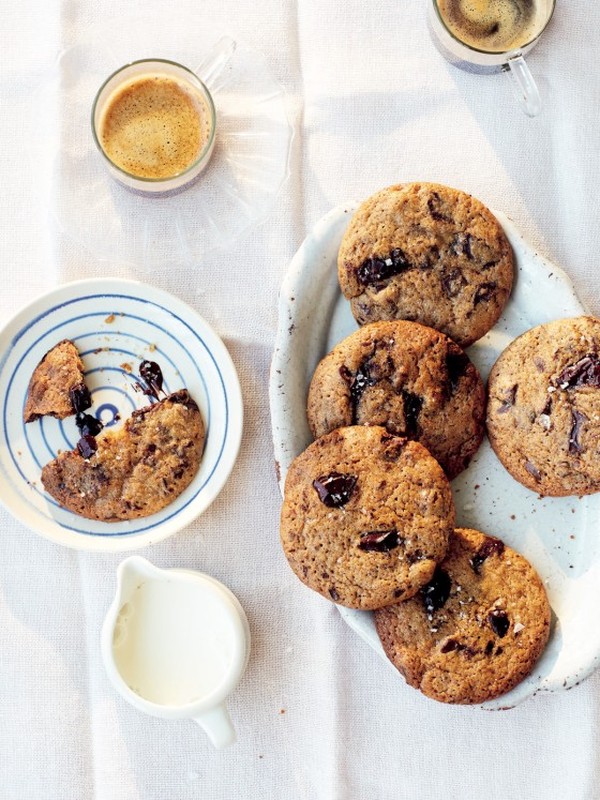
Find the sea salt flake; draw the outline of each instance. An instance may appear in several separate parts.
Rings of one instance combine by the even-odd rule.
[[[539,414],[538,421],[542,428],[547,431],[551,429],[551,421],[549,415],[545,414]]]

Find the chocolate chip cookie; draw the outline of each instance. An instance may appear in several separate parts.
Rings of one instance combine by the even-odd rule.
[[[515,479],[538,494],[554,496],[590,494],[600,490],[600,322],[592,316],[553,321],[529,330],[513,341],[502,353],[491,370],[488,387],[487,426],[491,444],[501,462]]]
[[[416,321],[441,331],[464,347],[482,337],[497,321],[509,296],[513,280],[513,257],[510,245],[498,221],[481,202],[462,191],[432,183],[412,183],[388,187],[367,199],[355,213],[343,238],[338,257],[338,277],[343,294],[350,302],[353,314],[360,324],[381,320],[400,319]]]
[[[84,437],[85,441],[92,439],[93,447],[83,450],[79,447],[63,453],[44,466],[41,477],[45,490],[69,511],[87,518],[109,522],[147,516],[155,513],[172,502],[190,484],[198,469],[201,459],[205,433],[204,425],[199,408],[186,390],[180,390],[153,404],[135,411],[119,431],[104,431],[96,437]]]
[[[315,441],[293,461],[286,478],[280,530],[283,549],[292,568],[302,582],[328,599],[345,606],[361,609],[373,609],[411,597],[431,579],[436,565],[444,556],[454,520],[454,508],[449,483],[440,466],[422,445],[390,434],[382,427],[351,426],[337,429]]]
[[[473,530],[457,529],[450,538],[449,552],[430,581],[413,599],[374,612],[376,627],[386,654],[411,686],[418,688],[427,696],[446,703],[480,703],[506,693],[530,673],[548,641],[550,625],[550,608],[542,582],[529,562],[498,539]]]
[[[423,444],[440,463],[449,478],[453,478],[466,467],[481,443],[484,431],[485,403],[485,390],[478,372],[461,348],[442,333],[413,322],[389,321],[367,324],[338,344],[318,365],[309,388],[307,409],[310,428],[316,438],[336,428],[356,424],[382,425],[391,433],[408,437]]]
[[[43,416],[48,415],[62,420],[91,406],[91,398],[84,379],[84,367],[76,347],[70,340],[62,340],[46,353],[33,372],[29,383],[23,416],[26,423],[36,420]]]

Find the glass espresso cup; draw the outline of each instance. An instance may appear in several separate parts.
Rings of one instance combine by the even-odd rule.
[[[533,48],[546,28],[553,14],[556,0],[429,0],[428,19],[431,32],[447,59],[458,67],[480,72],[504,71],[510,78],[520,106],[527,115],[533,117],[541,111],[541,104],[539,91],[523,56]]]
[[[215,105],[207,87],[194,72],[175,62],[162,59],[143,59],[124,66],[109,76],[97,93],[92,110],[92,131],[95,142],[111,175],[122,184],[131,189],[151,193],[166,192],[182,188],[193,181],[208,164],[215,145],[216,125]]]

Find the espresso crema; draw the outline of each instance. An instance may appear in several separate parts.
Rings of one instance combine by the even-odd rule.
[[[545,4],[540,0],[436,0],[439,12],[446,26],[455,37],[470,47],[489,52],[505,52],[517,49],[525,45],[535,38],[546,22]]]
[[[166,179],[182,173],[196,161],[210,140],[213,122],[206,101],[193,88],[167,75],[149,74],[138,76],[117,88],[107,101],[99,124],[99,141],[106,155],[117,167],[134,176],[149,179]]]

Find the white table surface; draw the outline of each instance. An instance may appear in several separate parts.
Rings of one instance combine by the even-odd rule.
[[[146,280],[190,302],[221,334],[239,371],[247,418],[239,460],[222,494],[205,514],[177,536],[140,552],[159,566],[195,567],[224,581],[238,596],[249,616],[254,645],[248,669],[229,706],[240,740],[219,753],[193,722],[168,722],[141,715],[115,694],[104,673],[99,652],[99,628],[113,594],[119,555],[86,554],[59,548],[24,528],[0,508],[0,799],[8,800],[93,798],[99,800],[247,800],[374,800],[479,798],[588,800],[600,796],[598,742],[600,711],[600,681],[597,674],[569,692],[539,695],[512,711],[492,713],[435,704],[408,687],[347,628],[333,607],[301,585],[288,568],[278,543],[279,494],[273,467],[267,394],[268,371],[276,328],[276,295],[286,267],[309,228],[331,207],[401,180],[434,180],[463,188],[511,217],[541,254],[566,268],[590,311],[600,314],[599,230],[596,190],[600,164],[600,74],[595,65],[600,6],[585,0],[560,1],[552,25],[529,60],[544,99],[544,112],[532,121],[516,107],[505,78],[464,73],[445,63],[427,36],[424,1],[263,0],[182,0],[80,1],[4,0],[0,30],[0,213],[0,319],[59,282],[106,275]],[[40,185],[44,159],[55,145],[64,108],[54,96],[46,119],[35,113],[40,93],[58,54],[105,20],[117,21],[125,14],[172,37],[192,21],[238,37],[265,54],[271,72],[286,88],[289,114],[297,132],[291,153],[291,175],[270,218],[229,248],[194,265],[147,274],[123,262],[101,262],[57,228]]]

